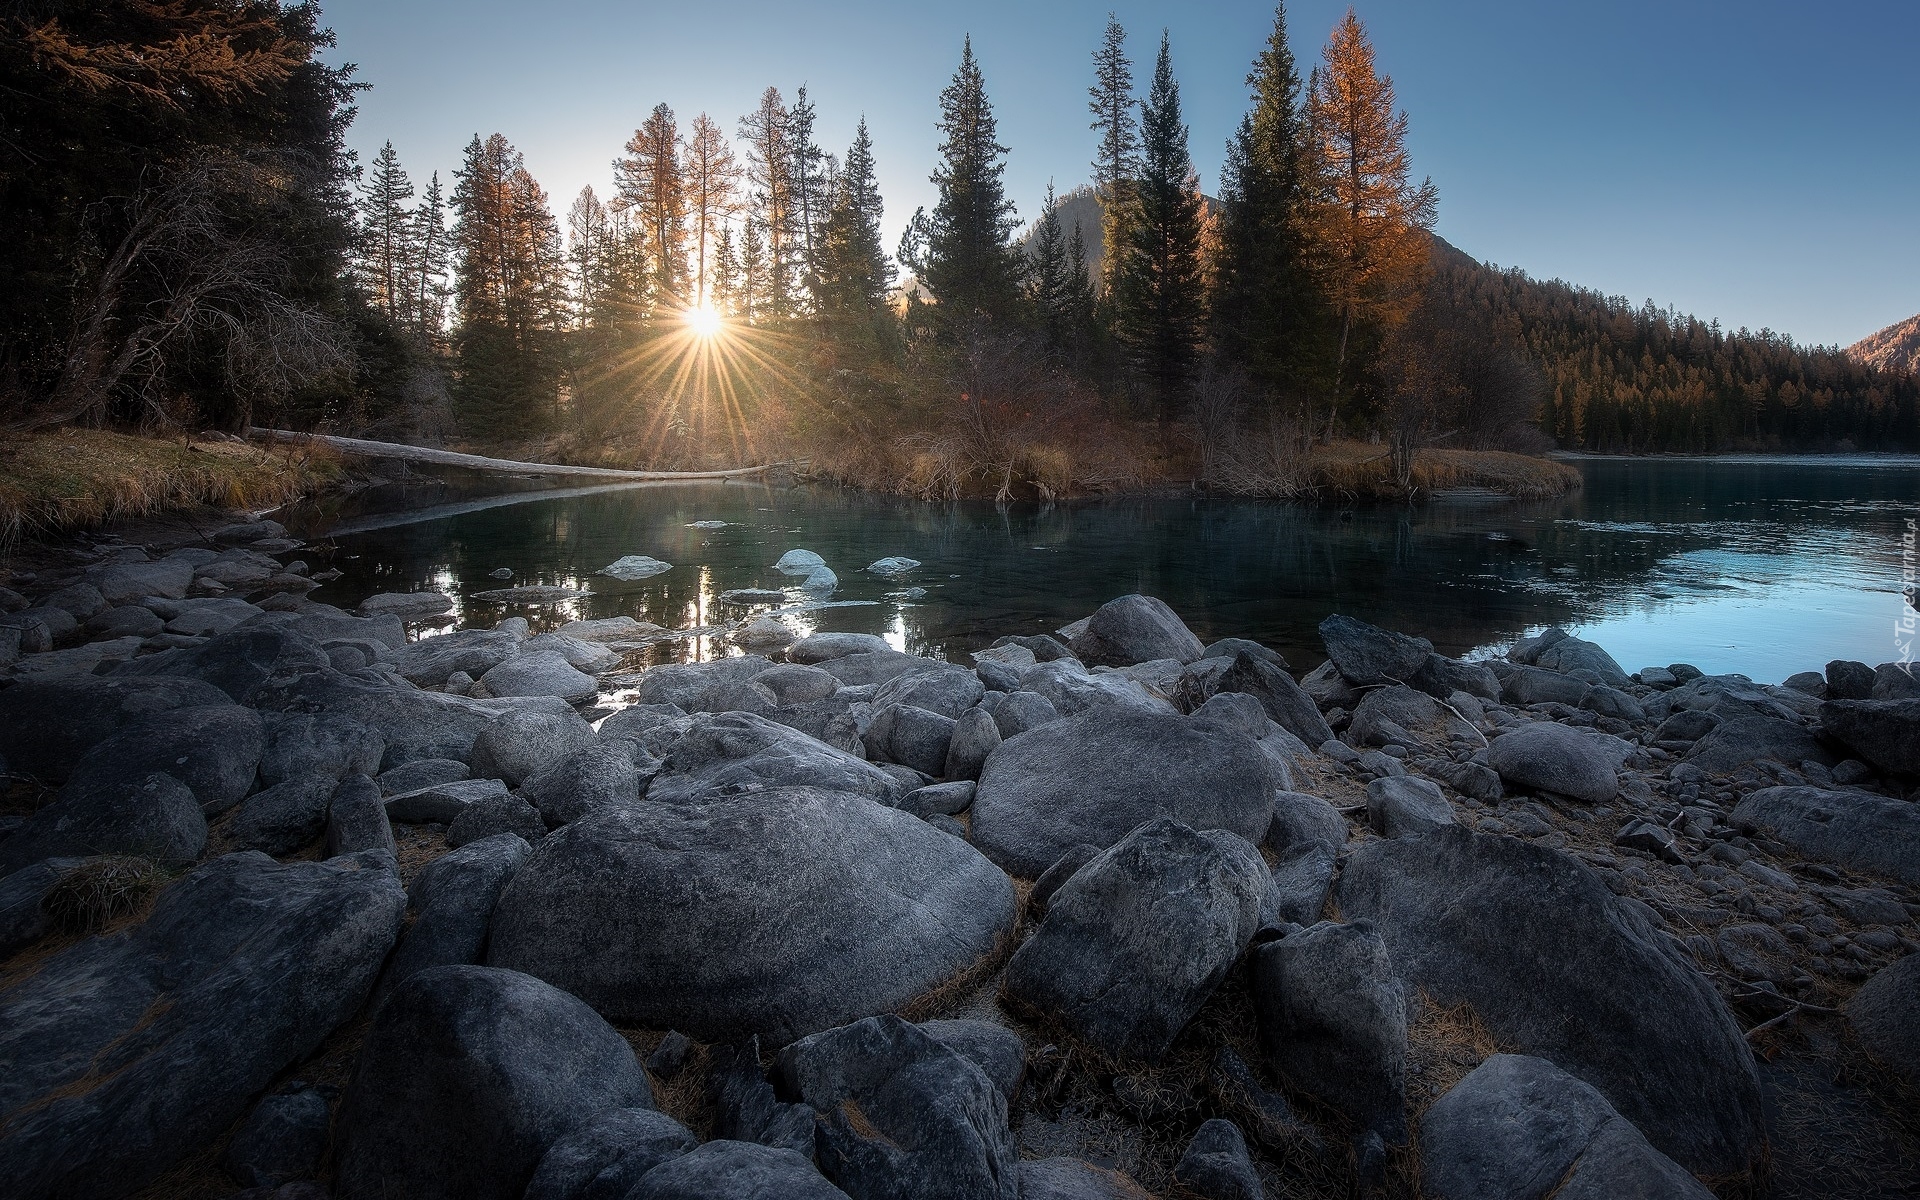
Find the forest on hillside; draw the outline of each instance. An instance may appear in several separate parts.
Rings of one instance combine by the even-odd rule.
[[[270,424],[538,452],[576,461],[684,468],[803,458],[829,477],[923,495],[1057,495],[1180,477],[1239,492],[1296,495],[1316,446],[1371,441],[1403,487],[1422,448],[1682,450],[1920,448],[1914,380],[1774,335],[1741,333],[1473,264],[1431,237],[1439,198],[1407,154],[1407,119],[1357,17],[1349,13],[1303,78],[1280,10],[1248,73],[1249,111],[1231,134],[1217,201],[1200,195],[1168,36],[1139,68],[1117,21],[1094,44],[1087,84],[1092,183],[1023,224],[1000,181],[1006,164],[984,71],[969,39],[940,101],[937,200],[890,246],[866,123],[829,138],[806,92],[768,88],[732,123],[658,103],[611,154],[609,183],[556,205],[504,132],[473,136],[452,179],[412,180],[390,144],[363,164],[343,144],[362,80],[317,58],[332,42],[316,5],[267,0],[17,0],[0,19],[0,211],[13,236],[0,245],[0,422],[17,431],[75,423],[169,431]]]

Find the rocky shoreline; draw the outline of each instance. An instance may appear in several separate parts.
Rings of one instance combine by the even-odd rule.
[[[13,1196],[697,1198],[1491,1197],[1910,1196],[1920,1134],[1920,682],[1900,666],[1836,662],[1773,686],[1675,664],[1627,673],[1600,647],[1552,629],[1491,662],[1445,659],[1425,641],[1334,615],[1319,626],[1327,660],[1305,672],[1251,641],[1202,641],[1158,599],[1129,595],[1052,634],[1009,634],[966,666],[901,653],[869,634],[795,635],[763,606],[725,630],[739,656],[636,670],[637,650],[689,634],[615,617],[537,633],[521,618],[424,637],[453,605],[437,593],[372,595],[351,612],[305,599],[320,581],[278,524],[248,520],[166,553],[103,541],[0,592],[0,1172]]]

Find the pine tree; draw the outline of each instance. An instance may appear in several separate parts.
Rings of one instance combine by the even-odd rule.
[[[750,323],[764,322],[775,309],[777,300],[773,293],[772,275],[767,250],[764,223],[757,217],[750,216],[744,224],[740,261],[740,316]]]
[[[626,156],[614,162],[618,203],[635,211],[637,224],[643,234],[656,295],[675,299],[682,306],[689,302],[687,251],[687,193],[679,159],[679,140],[673,110],[663,103],[657,105],[626,145]]]
[[[1300,77],[1287,38],[1284,6],[1276,6],[1273,29],[1247,78],[1253,104],[1228,145],[1221,189],[1220,237],[1210,315],[1221,351],[1242,363],[1270,394],[1311,374],[1323,313],[1308,263],[1307,207],[1311,194]]]
[[[1426,273],[1438,192],[1429,180],[1412,186],[1405,112],[1396,112],[1392,80],[1375,72],[1373,50],[1357,17],[1350,9],[1326,46],[1310,92],[1308,128],[1317,182],[1311,217],[1317,264],[1339,326],[1333,402],[1339,406],[1355,332],[1379,333],[1404,319],[1418,302]]]
[[[930,179],[940,189],[927,243],[925,283],[938,303],[942,322],[950,332],[980,322],[1006,318],[1016,303],[1019,268],[1009,240],[1016,223],[1014,205],[1005,197],[1001,180],[1007,148],[996,141],[996,123],[968,37],[963,47],[963,56],[952,82],[940,95],[941,163]]]
[[[694,305],[710,303],[709,253],[727,220],[736,209],[735,190],[740,172],[725,134],[704,112],[693,121],[685,147],[685,159],[682,172],[685,183],[686,205],[692,226],[693,267],[691,299]]]
[[[417,255],[415,244],[416,231],[407,204],[416,193],[390,141],[386,142],[377,154],[359,190],[359,236],[361,273],[371,304],[395,325],[411,325],[414,320],[411,283],[412,265]]]
[[[816,297],[818,287],[819,243],[832,201],[831,177],[833,173],[831,158],[814,143],[815,107],[809,99],[806,87],[797,89],[795,101],[788,113],[787,132],[794,240],[794,267],[798,294]]]
[[[771,86],[765,90],[755,111],[739,119],[739,134],[748,144],[747,175],[754,189],[753,202],[764,243],[764,281],[756,303],[756,315],[761,319],[784,319],[793,309],[793,274],[792,233],[794,222],[794,190],[792,178],[792,154],[789,133],[790,116],[779,91]]]
[[[447,216],[441,181],[436,170],[432,175],[426,193],[414,210],[412,239],[415,253],[410,276],[410,306],[414,315],[416,331],[431,344],[441,338],[446,322],[446,302],[453,293],[447,281],[452,269],[452,241],[446,226]]]
[[[1090,127],[1099,132],[1098,150],[1093,165],[1095,191],[1101,210],[1102,246],[1108,250],[1102,266],[1102,292],[1111,296],[1115,258],[1111,248],[1125,244],[1131,236],[1132,183],[1138,171],[1139,133],[1136,121],[1131,64],[1125,53],[1125,30],[1110,11],[1100,47],[1094,53],[1095,84],[1089,88],[1089,106],[1094,118]]]
[[[1117,248],[1114,303],[1116,333],[1132,365],[1150,388],[1159,418],[1170,419],[1182,396],[1201,347],[1205,309],[1201,266],[1202,204],[1188,149],[1188,131],[1181,119],[1178,87],[1171,73],[1169,40],[1164,32],[1148,98],[1142,105],[1142,147],[1140,173],[1134,189],[1137,214],[1130,241]]]
[[[722,224],[715,239],[711,294],[711,301],[716,311],[729,316],[738,316],[739,267],[731,226]]]
[[[823,225],[817,295],[823,316],[873,318],[883,311],[895,272],[882,247],[883,202],[878,189],[869,131],[863,116],[836,185],[834,200]]]
[[[611,228],[606,210],[591,186],[582,189],[569,212],[568,221],[569,244],[568,255],[573,272],[575,325],[582,329],[589,327],[603,311],[602,290],[605,286],[610,254]]]
[[[1068,239],[1061,227],[1055,189],[1050,181],[1043,204],[1043,211],[1031,238],[1027,279],[1028,295],[1050,348],[1058,354],[1067,351],[1073,342],[1077,317]]]

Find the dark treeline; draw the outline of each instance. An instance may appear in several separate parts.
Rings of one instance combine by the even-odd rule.
[[[1138,73],[1123,28],[1110,20],[1094,52],[1089,93],[1093,180],[1023,224],[1001,181],[1010,149],[999,142],[986,74],[969,41],[940,100],[937,200],[889,247],[866,122],[831,138],[805,92],[768,88],[732,126],[656,104],[612,157],[609,185],[556,206],[504,134],[474,135],[451,179],[412,180],[389,144],[365,164],[342,148],[357,82],[314,58],[331,40],[314,5],[265,0],[12,0],[0,13],[0,216],[13,234],[0,245],[0,421],[19,429],[72,421],[233,429],[268,420],[412,439],[510,444],[576,460],[682,467],[806,457],[827,475],[920,494],[1053,494],[1172,476],[1250,492],[1290,493],[1316,447],[1341,438],[1380,442],[1403,486],[1420,447],[1691,449],[1915,445],[1914,384],[1772,336],[1737,334],[1466,263],[1432,237],[1437,195],[1411,171],[1404,114],[1358,20],[1348,14],[1304,77],[1290,50],[1283,10],[1251,63],[1248,112],[1231,135],[1218,198],[1201,195],[1168,36]]]
[[[1443,242],[1436,254],[1436,288],[1514,328],[1549,382],[1537,422],[1561,447],[1618,452],[1708,452],[1745,449],[1802,450],[1909,450],[1920,448],[1920,377],[1865,365],[1836,348],[1806,347],[1772,331],[1724,331],[1718,324],[1558,282],[1535,281],[1518,270],[1500,271],[1474,262]]]

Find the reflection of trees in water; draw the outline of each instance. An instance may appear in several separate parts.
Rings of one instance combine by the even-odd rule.
[[[1457,654],[1545,623],[1580,623],[1637,603],[1686,574],[1678,556],[1730,544],[1761,554],[1804,552],[1811,539],[1887,527],[1889,546],[1897,544],[1898,504],[1911,506],[1920,492],[1912,473],[1635,463],[1588,463],[1588,490],[1562,499],[1529,503],[1441,501],[1418,508],[1301,506],[1148,496],[1070,505],[931,504],[830,488],[778,488],[756,484],[640,489],[511,506],[346,538],[336,563],[348,575],[318,597],[351,602],[372,591],[446,585],[456,595],[500,586],[487,572],[511,566],[518,582],[590,587],[597,594],[567,609],[471,608],[471,619],[488,623],[517,611],[543,627],[574,616],[629,615],[673,628],[737,617],[743,610],[715,606],[725,588],[790,585],[770,565],[783,551],[801,546],[821,553],[842,579],[838,597],[882,602],[809,614],[799,623],[837,630],[903,634],[911,651],[976,649],[1002,634],[1051,630],[1128,591],[1144,591],[1167,600],[1205,639],[1244,635],[1274,645],[1301,668],[1323,657],[1315,627],[1332,610],[1428,637],[1443,651]],[[662,576],[626,585],[590,573],[624,554],[647,554],[677,565]],[[903,582],[866,575],[864,564],[895,553],[927,564]],[[886,596],[912,584],[928,589],[925,598],[903,604]],[[688,529],[687,522],[715,518],[741,523],[719,531]],[[650,653],[659,662],[681,653],[669,645]]]

